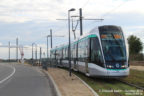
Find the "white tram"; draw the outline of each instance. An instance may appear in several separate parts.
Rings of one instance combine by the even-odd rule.
[[[129,61],[128,46],[127,41],[125,38],[122,30],[121,27],[112,25],[106,25],[102,26],[99,26],[95,28],[87,34],[82,36],[73,42],[71,44],[71,68],[74,70],[79,71],[86,74],[87,76],[98,77],[98,76],[103,77],[124,77],[129,75],[129,64],[128,59]],[[66,45],[56,47],[56,48],[51,49],[50,54],[51,52],[51,57],[52,61],[56,63],[58,66],[65,67],[69,67],[68,48],[68,44],[64,44]]]

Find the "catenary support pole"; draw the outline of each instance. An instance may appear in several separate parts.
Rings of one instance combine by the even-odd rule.
[[[53,46],[52,41],[52,29],[50,29],[50,33],[51,39],[51,47],[52,49],[52,44]]]
[[[32,44],[32,66],[33,64],[33,42]]]
[[[16,60],[18,63],[18,38],[16,38]]]
[[[79,15],[80,21],[80,36],[84,35],[83,34],[83,30],[82,19],[82,8],[79,9],[79,13],[80,17]]]
[[[35,53],[36,65],[37,63],[37,45],[35,43],[36,47]]]
[[[9,48],[8,46],[9,50],[8,52],[9,56],[8,54],[9,58],[9,63],[10,61],[10,40],[8,44]]]
[[[42,52],[41,51],[41,46],[40,48],[40,54],[39,65],[41,65],[41,56]]]
[[[48,35],[47,37],[47,60],[48,58]]]

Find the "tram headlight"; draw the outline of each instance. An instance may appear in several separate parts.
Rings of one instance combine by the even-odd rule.
[[[110,69],[115,67],[111,65],[107,65],[107,68],[111,68]]]
[[[123,65],[120,67],[124,68],[127,66]]]
[[[121,68],[127,68],[128,66],[128,65],[125,61],[124,65],[121,66]]]
[[[129,66],[125,65],[120,66],[123,68],[127,68]]]

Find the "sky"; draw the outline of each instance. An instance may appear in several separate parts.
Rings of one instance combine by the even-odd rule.
[[[34,41],[39,47],[42,47],[43,52],[46,52],[46,36],[50,34],[50,30],[51,28],[53,32],[53,36],[65,36],[63,37],[54,37],[53,40],[53,46],[56,46],[60,44],[66,43],[68,40],[68,30],[67,21],[57,20],[58,19],[67,19],[68,11],[70,9],[75,7],[76,11],[71,12],[71,16],[78,15],[79,15],[79,8],[83,8],[83,16],[84,18],[99,19],[105,19],[102,21],[83,21],[83,30],[85,34],[95,27],[101,25],[116,25],[121,26],[127,38],[130,35],[135,35],[141,39],[144,43],[144,8],[143,3],[144,5],[144,0],[0,0],[0,46],[8,45],[9,40],[14,47],[16,40],[17,36],[19,39],[19,44],[25,46],[24,50],[25,58],[31,58],[31,45]],[[8,48],[4,48],[0,47],[0,58],[8,59]],[[16,55],[15,48],[11,48],[11,58],[15,59]],[[79,35],[79,25],[76,31],[76,36],[78,37]],[[73,34],[71,31],[71,37],[73,41]],[[45,57],[44,53],[42,57]],[[39,52],[39,48],[38,49],[38,54]]]

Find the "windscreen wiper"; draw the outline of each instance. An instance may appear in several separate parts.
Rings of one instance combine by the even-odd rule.
[[[107,52],[111,58],[113,60],[111,61],[116,61],[116,60],[110,52],[110,50],[107,51]]]

